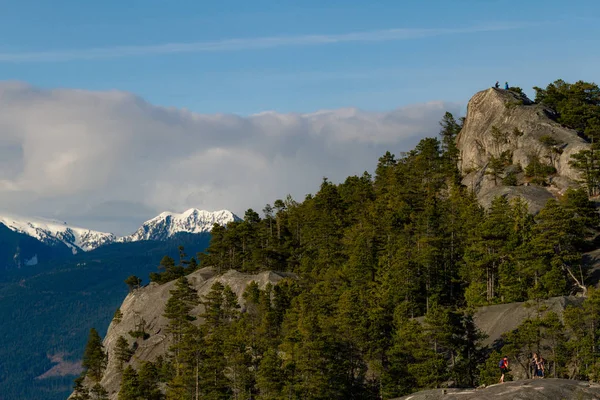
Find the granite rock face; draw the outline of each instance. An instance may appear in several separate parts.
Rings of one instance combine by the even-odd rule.
[[[545,106],[534,104],[526,97],[515,92],[492,88],[476,93],[469,102],[466,117],[462,129],[457,138],[457,146],[460,152],[459,168],[464,177],[463,183],[475,192],[484,205],[489,205],[494,195],[519,196],[525,199],[530,206],[530,211],[537,212],[548,198],[555,197],[571,187],[577,187],[581,175],[569,163],[572,155],[589,148],[589,144],[573,130],[564,127],[553,120],[554,112]],[[530,163],[538,160],[541,164],[554,167],[557,172],[548,178],[548,187],[536,186],[535,190],[526,187],[530,185],[522,172]],[[508,160],[505,172],[511,171],[519,180],[517,186],[502,185],[501,177],[495,179],[490,173],[490,161],[503,157]]]
[[[536,380],[526,380],[511,382],[506,382],[502,384],[491,385],[485,388],[475,389],[438,389],[419,392],[406,396],[400,398],[395,400],[443,400],[450,399],[473,400],[508,399],[515,400],[595,400],[600,399],[600,385],[586,382],[560,379],[538,379]]]
[[[118,338],[122,336],[127,339],[130,345],[137,341],[138,347],[128,364],[138,370],[142,362],[149,361],[155,361],[159,355],[165,355],[170,345],[170,339],[165,331],[168,321],[163,315],[165,307],[176,281],[172,281],[161,285],[153,283],[131,292],[124,300],[121,306],[122,318],[119,322],[112,321],[103,342],[105,350],[108,354],[108,364],[100,383],[109,393],[109,399],[117,400],[122,374],[119,370],[115,354],[115,349]],[[212,285],[217,281],[229,286],[236,293],[240,306],[244,304],[242,296],[248,284],[255,281],[262,290],[269,284],[275,285],[284,278],[294,276],[287,273],[266,271],[258,274],[243,274],[233,269],[219,276],[214,269],[207,267],[194,272],[187,276],[188,281],[198,292],[199,297],[205,296],[211,289]],[[129,332],[137,330],[142,323],[149,336],[145,340],[132,338]],[[190,313],[196,316],[204,312],[203,306],[199,305]],[[201,317],[194,323],[202,323]]]

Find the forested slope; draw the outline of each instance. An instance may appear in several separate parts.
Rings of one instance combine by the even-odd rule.
[[[288,196],[264,207],[263,217],[249,209],[242,220],[212,230],[211,244],[199,260],[221,273],[230,270],[251,273],[271,270],[291,272],[299,277],[278,290],[249,287],[241,307],[222,286],[199,298],[185,278],[181,276],[163,311],[173,343],[160,361],[136,362],[137,370],[128,365],[145,339],[131,335],[123,338],[119,352],[107,355],[122,359],[123,372],[119,399],[149,398],[186,399],[200,398],[213,399],[389,399],[421,389],[444,385],[469,386],[496,381],[499,353],[482,345],[483,336],[473,322],[474,307],[524,301],[540,311],[513,331],[506,333],[494,346],[520,364],[534,350],[542,351],[548,362],[548,372],[557,377],[595,379],[600,366],[597,356],[600,293],[591,288],[583,253],[594,248],[599,222],[597,210],[587,195],[594,193],[594,181],[584,179],[585,188],[571,188],[555,194],[536,215],[530,214],[525,200],[496,197],[486,210],[481,206],[471,188],[462,185],[456,137],[461,129],[461,121],[446,113],[438,137],[423,139],[413,150],[398,157],[388,152],[379,159],[373,175],[351,176],[338,185],[324,179],[318,191],[299,202]],[[562,319],[554,312],[544,312],[542,299],[574,294],[587,296],[579,307],[567,308]],[[83,398],[86,388],[94,386],[99,399],[104,396],[97,382],[101,379],[105,358],[88,356],[89,364],[95,366],[97,374],[78,381],[73,398]],[[549,185],[547,180],[524,175],[527,185]],[[167,271],[163,277],[176,278],[188,271]],[[191,323],[199,317],[204,324]],[[155,275],[155,282],[167,280]],[[197,304],[204,306],[192,314]]]

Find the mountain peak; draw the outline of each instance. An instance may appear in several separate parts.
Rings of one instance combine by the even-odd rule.
[[[128,242],[144,240],[165,240],[179,233],[188,233],[197,234],[210,232],[214,224],[225,225],[229,222],[241,220],[229,210],[221,210],[213,212],[191,208],[182,213],[164,212],[153,218],[143,223],[141,227],[131,235],[119,237],[111,233],[101,232],[70,225],[63,221],[37,217],[33,218],[4,214],[0,215],[0,224],[3,224],[11,230],[31,236],[46,244],[55,245],[61,242],[68,246],[74,254],[81,250],[89,251],[106,244],[117,242]]]
[[[190,233],[194,234],[210,232],[214,224],[225,225],[230,222],[240,220],[237,216],[230,211],[226,210],[221,210],[212,212],[195,208],[191,208],[181,213],[167,212],[162,212],[157,216],[147,221],[133,234],[119,239],[119,241],[158,240],[165,240],[179,233]]]
[[[101,232],[79,227],[69,225],[65,222],[51,219],[37,217],[33,218],[17,216],[8,214],[0,215],[0,222],[13,231],[23,233],[35,238],[44,243],[52,245],[62,242],[68,246],[74,254],[81,250],[88,251],[115,240],[116,236],[111,233]]]

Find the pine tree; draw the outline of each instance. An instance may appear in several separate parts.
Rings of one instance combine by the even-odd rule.
[[[143,362],[139,370],[138,376],[139,388],[140,397],[145,400],[162,400],[164,397],[161,392],[158,384],[159,380],[159,372],[156,366],[151,362]]]
[[[554,270],[552,279],[546,280],[546,284],[553,284],[546,289],[558,295],[565,286],[563,282],[568,279],[569,284],[577,287],[585,293],[587,289],[584,284],[584,266],[582,262],[580,248],[584,234],[583,224],[567,209],[559,204],[556,200],[551,199],[536,217],[536,224],[533,231],[534,235],[532,239],[532,250],[539,259],[544,261],[546,268],[539,273],[541,275]],[[563,281],[556,278],[562,273],[565,277]]]
[[[264,354],[262,359],[261,359],[257,377],[257,386],[260,392],[256,399],[263,400],[279,400],[282,396],[284,376],[284,371],[282,367],[282,361],[277,354],[276,348],[269,348]]]
[[[87,344],[85,350],[82,364],[85,370],[86,375],[94,382],[99,382],[101,378],[107,363],[107,354],[105,353],[102,341],[97,331],[91,327]]]
[[[83,375],[75,379],[73,389],[72,399],[75,400],[89,400],[90,398],[89,390],[83,385],[83,382],[85,377]]]
[[[113,321],[117,324],[121,322],[123,317],[123,315],[120,309],[118,307],[113,316]]]
[[[190,327],[190,321],[196,318],[189,315],[191,311],[199,302],[197,291],[193,288],[185,277],[180,277],[175,284],[173,289],[170,292],[171,296],[167,302],[163,316],[169,320],[167,328],[167,332],[172,336],[173,342],[171,349],[174,353],[175,361],[176,374],[179,375],[180,369],[180,351],[179,346],[185,333]]]
[[[118,363],[118,368],[120,372],[123,368],[123,364],[128,362],[133,354],[133,352],[129,345],[128,341],[122,336],[119,336],[115,348],[115,356]]]
[[[460,180],[460,173],[458,169],[458,164],[460,152],[456,145],[456,138],[462,128],[462,124],[456,121],[454,117],[450,112],[446,112],[439,124],[441,125],[440,135],[442,139],[442,146],[444,162],[446,167],[451,174],[451,176],[457,184]]]
[[[130,293],[139,288],[141,285],[142,280],[138,277],[133,275],[128,277],[125,281],[125,282],[128,286],[129,290]]]
[[[108,400],[108,392],[98,383],[97,383],[91,388],[90,393],[90,399],[93,400]]]
[[[128,366],[123,372],[118,398],[118,400],[140,400],[142,399],[139,386],[138,375],[134,368],[132,366]]]

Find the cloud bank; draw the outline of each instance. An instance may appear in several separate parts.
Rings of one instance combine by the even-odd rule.
[[[248,207],[260,211],[266,204],[290,194],[300,200],[317,189],[323,176],[337,183],[350,175],[374,170],[378,157],[388,150],[396,153],[411,149],[421,137],[438,134],[438,122],[445,111],[458,112],[459,105],[436,102],[413,105],[386,112],[367,112],[355,109],[342,109],[304,114],[284,114],[268,112],[246,117],[225,114],[205,115],[184,110],[154,106],[131,94],[118,91],[96,92],[80,90],[42,90],[19,82],[2,82],[0,86],[0,211],[62,219],[74,224],[121,234],[130,233],[144,220],[164,211],[181,211],[193,207],[209,210],[228,209],[241,215]]]

